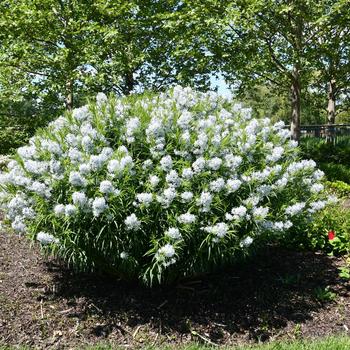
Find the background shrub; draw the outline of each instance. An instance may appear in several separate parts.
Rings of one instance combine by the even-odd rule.
[[[14,230],[27,233],[30,238],[39,241],[47,252],[63,257],[67,263],[78,269],[87,270],[96,269],[109,271],[130,278],[139,277],[149,284],[205,272],[222,264],[232,261],[236,256],[249,253],[251,248],[276,237],[284,238],[291,229],[304,227],[316,212],[324,208],[328,201],[323,198],[322,172],[315,169],[315,161],[300,159],[296,143],[289,140],[289,133],[282,122],[271,125],[269,119],[251,119],[249,110],[211,93],[201,93],[177,87],[170,91],[156,96],[134,96],[121,99],[107,98],[102,94],[97,95],[97,102],[80,108],[59,118],[34,136],[27,146],[20,148],[0,180],[3,190],[1,196],[6,215]]]
[[[312,138],[302,139],[301,142],[302,155],[305,157],[309,157],[315,161],[320,169],[325,172],[327,179],[331,181],[342,181],[350,184],[350,137],[345,137],[333,145],[333,143],[327,143],[324,139]]]
[[[289,241],[289,243],[293,242],[293,246],[298,245],[304,248],[314,250],[321,250],[328,253],[339,254],[348,254],[350,249],[350,208],[344,207],[342,203],[330,207],[320,212],[308,226],[305,226],[304,230],[294,233]]]

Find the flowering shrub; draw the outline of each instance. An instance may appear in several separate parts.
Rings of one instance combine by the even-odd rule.
[[[13,229],[39,241],[50,253],[63,257],[68,263],[79,269],[99,269],[112,271],[127,277],[139,277],[149,284],[206,271],[211,268],[232,260],[238,254],[250,252],[250,247],[277,236],[281,237],[290,229],[301,224],[326,205],[322,195],[323,186],[320,182],[323,175],[311,160],[299,160],[297,144],[289,139],[289,133],[282,122],[271,125],[269,119],[251,119],[249,110],[218,96],[214,93],[200,93],[187,88],[177,87],[156,97],[150,96],[107,99],[102,93],[97,96],[97,102],[77,109],[56,120],[30,140],[29,145],[19,148],[16,157],[8,164],[8,171],[1,175],[1,200]]]

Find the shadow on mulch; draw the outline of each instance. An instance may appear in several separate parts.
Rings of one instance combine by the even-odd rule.
[[[315,288],[335,285],[339,284],[338,271],[333,259],[327,256],[310,252],[296,252],[275,248],[269,248],[250,261],[225,270],[178,285],[148,289],[138,284],[114,281],[107,277],[77,274],[65,271],[52,263],[48,264],[48,269],[53,272],[55,289],[42,295],[43,300],[66,299],[73,312],[66,317],[76,317],[83,321],[94,315],[104,320],[90,330],[95,337],[106,337],[113,331],[118,330],[123,334],[144,325],[168,336],[186,334],[194,330],[203,334],[212,341],[220,343],[226,342],[227,334],[244,334],[246,340],[268,340],[272,332],[276,334],[290,323],[297,324],[303,323],[312,318],[311,314],[324,307],[324,304],[315,298]]]

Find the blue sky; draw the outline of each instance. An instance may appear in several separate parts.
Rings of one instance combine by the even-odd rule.
[[[211,79],[211,83],[213,87],[217,87],[218,89],[218,93],[223,96],[228,97],[232,96],[232,94],[228,86],[222,76],[219,76],[219,78],[212,77]]]

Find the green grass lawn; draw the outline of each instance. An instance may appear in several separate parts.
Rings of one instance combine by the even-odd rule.
[[[145,345],[144,347],[140,346],[140,348],[147,350],[169,350],[173,349],[186,350],[204,350],[213,349],[236,350],[346,350],[350,349],[350,337],[340,336],[336,337],[330,337],[322,339],[293,341],[289,342],[274,342],[257,345],[250,345],[227,347],[213,347],[205,345],[201,345],[195,344],[187,346],[181,346],[177,345],[169,346],[149,346]],[[102,346],[89,347],[85,350],[103,350],[122,349],[122,348],[105,345],[100,345]]]

